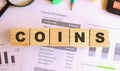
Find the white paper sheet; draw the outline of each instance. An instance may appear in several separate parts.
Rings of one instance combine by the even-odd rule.
[[[0,46],[0,71],[21,71],[22,55],[22,53],[21,49],[17,48],[18,47],[14,48],[13,48],[9,46],[2,46],[4,47]]]
[[[119,31],[120,23],[119,19],[120,17],[116,15],[108,13],[108,12],[101,10],[100,1],[96,2],[98,3],[90,2],[90,0],[76,0],[74,7],[74,8],[71,12],[70,7],[70,1],[68,0],[64,0],[61,4],[57,5],[53,5],[47,0],[35,0],[31,5],[24,7],[9,7],[8,9],[3,15],[0,19],[0,47],[3,48],[7,47],[12,49],[13,51],[14,49],[10,44],[10,29],[12,28],[19,27],[19,28],[23,27],[27,28],[31,28],[38,27],[36,28],[45,27],[64,27],[71,28],[69,27],[79,28],[77,27],[84,28],[101,28],[110,29],[110,42],[112,41],[112,43],[110,43],[110,48],[109,51],[108,56],[104,53],[101,58],[101,54],[102,48],[98,48],[96,49],[96,53],[92,52],[90,54],[91,56],[88,55],[89,53],[89,48],[77,48],[75,52],[59,49],[52,48],[36,47],[31,47],[31,46],[28,48],[22,47],[18,47],[22,50],[23,50],[22,54],[18,54],[16,58],[17,61],[20,61],[20,63],[18,62],[15,68],[15,70],[16,71],[91,71],[95,70],[102,71],[110,71],[109,69],[99,68],[90,67],[90,63],[91,64],[94,64],[92,66],[103,65],[113,67],[117,69],[114,71],[119,71],[120,65],[119,57],[115,56],[115,58],[119,58],[116,60],[114,60],[114,56],[115,48],[116,43],[120,43],[119,40]],[[10,69],[11,67],[14,68],[14,66],[6,67],[5,65],[5,68],[9,71],[14,71],[14,70]],[[69,59],[68,61],[69,58],[71,62],[69,64]],[[20,67],[21,65],[21,69],[19,69]],[[0,49],[3,50],[4,52],[4,49]],[[48,54],[51,53],[51,55]],[[4,3],[0,4],[1,5]],[[95,57],[94,55],[95,53]],[[20,56],[20,60],[19,58]]]

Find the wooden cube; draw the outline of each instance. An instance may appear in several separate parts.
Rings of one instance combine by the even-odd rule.
[[[89,29],[84,29],[76,28],[72,28],[74,29],[70,29],[70,46],[81,47],[88,47],[89,45]]]
[[[108,47],[109,45],[109,31],[108,30],[100,29],[91,29],[90,32],[90,47]]]
[[[30,45],[35,46],[49,46],[49,28],[34,28],[30,29]]]
[[[11,45],[14,46],[29,46],[29,28],[15,28],[11,29]]]
[[[106,10],[107,4],[108,4],[108,0],[101,0],[101,5],[102,9]]]
[[[50,46],[69,46],[69,29],[67,28],[50,28]]]

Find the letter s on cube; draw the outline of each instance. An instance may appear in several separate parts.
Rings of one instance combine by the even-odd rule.
[[[109,31],[104,29],[91,29],[90,32],[90,47],[109,47]]]

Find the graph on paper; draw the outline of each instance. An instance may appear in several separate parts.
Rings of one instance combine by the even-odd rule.
[[[120,61],[120,43],[116,43],[115,46],[115,48],[113,60],[116,61]],[[106,59],[108,58],[109,50],[109,46],[108,48],[104,47],[104,49],[103,47],[101,53],[102,51],[101,55],[101,58]],[[94,47],[96,48],[91,47],[93,48],[89,48],[89,52],[88,56],[95,57],[96,49],[98,48]]]
[[[5,51],[5,52],[0,52],[0,64],[3,64],[4,63],[5,64],[15,63],[15,56],[13,55],[10,56],[8,55],[8,52]],[[10,57],[10,60],[8,60],[8,57]],[[4,60],[1,59],[4,58]],[[3,54],[3,55],[2,55]],[[3,57],[2,57],[3,56]],[[4,62],[3,62],[4,61]]]
[[[21,50],[18,48],[4,48],[0,47],[0,71],[12,71],[16,70],[19,71],[21,66],[21,62],[22,64],[21,59]]]
[[[120,71],[120,40],[119,38],[120,34],[117,33],[120,32],[120,30],[115,28],[111,28],[105,27],[104,28],[104,29],[109,29],[109,37],[110,35],[109,39],[110,43],[109,41],[109,47],[91,47],[83,49],[83,52],[84,54],[82,58],[83,58],[83,61],[81,61],[81,65],[80,63],[82,70],[83,71]],[[97,27],[93,26],[95,25],[91,25],[92,29],[93,27],[95,28]],[[97,28],[103,28],[98,26]],[[115,35],[116,34],[118,35]]]

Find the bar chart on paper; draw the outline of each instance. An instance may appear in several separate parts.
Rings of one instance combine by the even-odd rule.
[[[120,32],[120,30],[118,30],[110,29],[109,32],[110,38],[109,47],[91,47],[83,49],[83,54],[84,54],[82,58],[83,62],[82,60],[80,65],[83,66],[81,67],[82,69],[82,71],[120,71],[120,40],[119,38],[120,34],[117,33]],[[118,34],[119,35],[114,35],[114,34]]]
[[[4,62],[2,62],[2,54],[1,56],[2,52],[0,52],[0,64],[4,63],[7,64],[11,63],[15,63],[15,56],[13,55],[10,56],[10,61],[8,61],[8,52],[4,51],[6,52],[3,52],[4,60]]]
[[[120,61],[120,43],[116,43],[116,46],[114,56],[114,60],[116,61]]]
[[[116,43],[115,46],[114,52],[113,61],[120,61],[120,43]],[[109,54],[109,49],[111,48],[102,48],[101,58],[103,59],[107,59]],[[96,52],[96,48],[89,48],[89,54],[87,55],[94,57]]]
[[[12,71],[20,69],[21,59],[21,54],[20,56],[21,52],[19,48],[0,48],[0,71]]]
[[[101,48],[95,48],[97,47],[93,48],[93,47],[88,49],[88,55],[87,53],[88,56],[83,57],[87,59],[84,59],[86,62],[81,63],[81,66],[83,66],[83,71],[88,71],[88,70],[92,71],[90,70],[94,71],[98,70],[99,71],[104,71],[102,70],[107,71],[119,71],[120,69],[119,70],[120,65],[119,67],[120,63],[120,54],[119,49],[120,51],[120,45],[119,47],[120,43],[117,43],[113,46],[115,46],[114,48],[111,44],[112,47],[106,48],[107,47]]]

